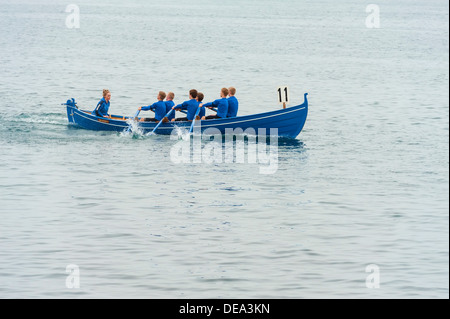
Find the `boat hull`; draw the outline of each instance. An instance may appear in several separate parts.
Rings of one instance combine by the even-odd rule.
[[[230,132],[238,132],[241,130],[249,134],[253,132],[259,134],[276,135],[283,137],[296,138],[302,130],[305,124],[308,112],[308,101],[306,92],[304,103],[300,105],[271,112],[233,118],[207,120],[201,121],[197,121],[202,133],[219,134],[226,134]],[[88,111],[81,110],[73,103],[67,103],[67,114],[69,123],[85,129],[97,131],[112,131],[121,132],[128,129],[129,125],[130,117],[126,117],[114,115],[110,118],[100,117],[93,115]],[[190,130],[191,122],[170,122],[164,123],[155,131],[156,134],[169,135],[177,128]],[[153,131],[158,122],[138,122],[139,128],[144,134]]]

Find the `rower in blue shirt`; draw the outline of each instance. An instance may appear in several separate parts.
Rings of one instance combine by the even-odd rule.
[[[101,117],[108,117],[109,115],[108,113],[110,105],[111,94],[109,90],[105,89],[103,91],[103,97],[98,103],[95,109],[92,113],[92,115],[95,115]]]
[[[199,105],[196,99],[198,94],[197,90],[193,89],[189,91],[189,100],[184,102],[183,103],[173,107],[174,110],[187,110],[187,117],[183,118],[177,118],[176,121],[193,121],[194,118],[198,109]]]
[[[172,92],[168,92],[167,95],[165,103],[166,107],[166,114],[170,112],[170,111],[173,107],[175,104],[173,101],[175,94]],[[170,121],[174,121],[175,119],[175,112],[173,112],[169,115],[168,120]]]
[[[164,101],[165,97],[166,97],[166,93],[162,91],[160,91],[157,96],[158,102],[148,106],[140,107],[139,110],[144,111],[154,110],[155,114],[155,118],[145,118],[144,121],[148,121],[157,122],[161,121],[165,116],[166,114],[166,105]]]
[[[200,106],[203,106],[211,109],[215,108],[213,107],[217,108],[217,115],[213,115],[209,116],[206,117],[206,120],[213,119],[222,118],[226,118],[228,113],[228,107],[229,107],[227,98],[226,97],[228,96],[229,92],[227,88],[222,88],[220,93],[221,99],[218,99],[213,102],[208,103],[204,104],[200,104]]]
[[[206,109],[205,107],[201,107],[201,109],[198,115],[198,119],[196,120],[202,119],[200,120],[205,120],[206,116]],[[197,100],[200,107],[200,103],[201,105],[204,98],[204,94],[200,92],[199,92],[197,96]]]
[[[230,87],[229,90],[229,96],[228,100],[229,106],[227,116],[228,118],[233,117],[237,117],[239,105],[237,98],[235,97],[236,91],[237,90],[233,87]]]

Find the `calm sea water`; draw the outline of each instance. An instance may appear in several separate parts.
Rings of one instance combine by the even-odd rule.
[[[229,1],[224,4],[204,0],[180,1],[77,1],[80,11],[80,29],[66,28],[65,1],[0,1],[0,298],[237,298],[449,298],[449,114],[448,1],[379,1],[381,28],[370,29],[365,26],[367,4],[359,1]],[[112,91],[111,112],[132,115],[138,106],[154,102],[158,90],[175,91],[177,103],[183,101],[191,87],[204,91],[207,100],[215,99],[221,86],[236,86],[242,115],[278,109],[276,86],[289,85],[295,105],[303,102],[303,92],[309,92],[310,114],[304,130],[297,139],[280,141],[276,174],[261,175],[257,164],[172,164],[169,154],[176,142],[166,137],[134,136],[69,128],[62,102],[74,96],[82,107],[93,109],[104,87]],[[66,288],[66,267],[71,264],[79,266],[80,289]],[[366,288],[367,265],[379,266],[380,288]]]

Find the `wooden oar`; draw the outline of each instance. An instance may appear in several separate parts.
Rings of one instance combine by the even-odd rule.
[[[165,118],[168,118],[174,110],[175,109],[171,109],[161,120],[153,130],[150,134],[151,135],[153,135],[155,132],[163,122]]]
[[[135,115],[134,114],[133,121],[137,116],[138,118],[139,113],[140,115],[140,110],[138,110]],[[128,132],[126,133],[130,132],[131,128],[132,128],[132,124],[130,124],[126,132]]]
[[[189,133],[192,133],[193,132],[193,128],[194,128],[197,117],[200,112],[201,108],[199,106],[198,109],[195,115],[192,123],[190,129]]]

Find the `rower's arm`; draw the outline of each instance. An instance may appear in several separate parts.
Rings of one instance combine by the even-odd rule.
[[[177,105],[173,107],[174,109],[179,111],[180,110],[186,110],[187,108],[187,104],[184,104],[187,102],[183,102],[182,104]]]
[[[103,117],[107,117],[108,116],[107,112],[103,113],[102,111],[102,107],[100,107],[97,111],[100,116]]]
[[[139,109],[142,111],[153,111],[155,110],[157,106],[157,102],[153,104],[148,106],[144,106]]]
[[[209,108],[214,111],[217,112],[217,104],[215,100],[214,102],[210,102],[210,103],[203,104],[203,107]]]

